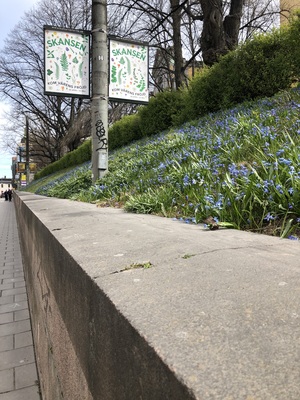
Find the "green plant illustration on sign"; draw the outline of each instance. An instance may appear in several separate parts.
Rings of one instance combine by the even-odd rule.
[[[118,83],[120,86],[124,83],[122,82],[126,82],[127,75],[127,71],[124,68],[120,69],[120,70],[118,74]]]
[[[130,76],[131,74],[131,63],[128,57],[126,57],[127,67],[127,71]]]
[[[137,99],[142,102],[148,94],[147,86],[148,84],[147,76],[148,72],[148,46],[141,46],[130,44],[114,43],[112,40],[110,54],[111,54],[110,63],[110,97],[122,97],[125,99]]]
[[[89,56],[90,51],[89,40],[89,35],[83,34],[78,34],[74,32],[63,31],[51,29],[45,31],[45,53],[46,57],[45,64],[45,91],[56,93],[89,95],[89,65],[90,61]]]
[[[146,84],[143,76],[142,76],[140,81],[138,85],[137,84],[137,88],[139,88],[140,92],[143,92],[146,86]]]
[[[51,50],[47,50],[47,58],[52,59],[50,58],[54,58],[54,50],[49,51]]]
[[[59,66],[55,61],[55,68],[56,66],[55,73],[56,78],[58,81],[60,74],[60,70]]]
[[[135,68],[133,71],[134,82],[135,86],[139,89],[140,92],[143,92],[146,86],[145,80],[143,75],[139,69],[137,72]],[[138,75],[139,72],[139,77]]]
[[[112,83],[116,83],[117,81],[117,70],[116,66],[112,65],[111,72],[111,81]]]
[[[126,82],[128,75],[134,75],[133,76],[133,81],[134,85],[138,90],[139,88],[139,92],[143,92],[146,88],[146,84],[144,76],[141,70],[136,71],[138,70],[135,68],[133,69],[133,73],[131,74],[131,65],[130,61],[126,56],[126,61],[125,61],[123,56],[120,61],[119,61],[122,66],[118,71],[116,66],[112,64],[111,71],[111,80],[110,78],[111,83],[116,83],[120,86]],[[126,62],[126,68],[124,65]]]
[[[60,63],[63,71],[67,71],[68,69],[68,62],[66,53],[63,53],[61,56]]]
[[[83,76],[83,63],[82,61],[79,65],[78,73],[80,78],[81,80]]]

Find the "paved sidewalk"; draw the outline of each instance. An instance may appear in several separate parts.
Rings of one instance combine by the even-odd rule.
[[[13,202],[6,201],[0,198],[0,400],[40,400],[37,373],[27,298],[19,240],[14,206]]]

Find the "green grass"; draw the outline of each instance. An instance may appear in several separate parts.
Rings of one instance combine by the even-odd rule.
[[[48,178],[47,185],[35,181],[34,193],[51,196],[115,206],[122,206],[129,212],[156,214],[177,219],[189,223],[199,223],[212,217],[219,227],[229,227],[296,239],[300,236],[300,95],[298,88],[280,93],[274,97],[240,105],[233,109],[211,114],[181,127],[132,144],[109,154],[109,173],[94,186],[91,182],[91,173],[89,165],[85,165],[65,174],[57,180],[55,174],[52,181]]]

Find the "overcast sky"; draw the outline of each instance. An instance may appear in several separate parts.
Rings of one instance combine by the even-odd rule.
[[[8,36],[11,31],[15,26],[22,18],[25,12],[29,12],[32,7],[38,3],[38,0],[12,0],[12,2],[8,0],[1,0],[0,25],[0,50],[4,47],[5,40]],[[6,152],[0,147],[0,178],[6,177],[11,179],[11,161],[13,154]],[[0,122],[2,125],[3,119],[3,110],[6,106],[2,103],[0,103]],[[0,134],[4,134],[1,131]]]

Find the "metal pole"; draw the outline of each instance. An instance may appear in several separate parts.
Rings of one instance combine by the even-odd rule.
[[[29,150],[29,123],[28,118],[29,117],[25,116],[25,125],[26,143],[26,186],[28,186],[30,182],[29,183],[30,172],[29,163],[30,159]]]
[[[108,54],[107,31],[107,0],[92,0],[92,174],[93,184],[98,179],[103,177],[108,171]]]

